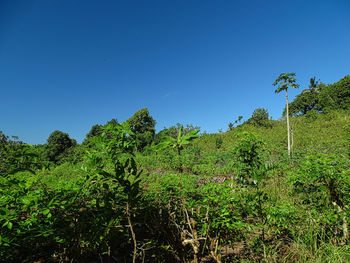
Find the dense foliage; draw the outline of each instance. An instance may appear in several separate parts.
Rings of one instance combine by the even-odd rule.
[[[46,152],[48,160],[53,162],[56,163],[62,162],[64,158],[68,156],[69,154],[68,150],[76,145],[76,141],[75,140],[70,138],[68,134],[57,130],[53,132],[52,132],[49,137],[47,141],[46,148]]]
[[[0,133],[0,262],[232,262],[350,262],[349,224],[350,220],[350,126],[348,76],[335,84],[327,85],[311,80],[309,89],[300,93],[290,105],[293,115],[289,122],[293,129],[290,160],[287,154],[285,122],[270,120],[266,109],[256,109],[248,121],[239,125],[241,115],[225,133],[199,135],[199,129],[191,125],[184,126],[179,124],[155,133],[155,122],[146,108],[141,110],[125,122],[119,124],[115,118],[104,125],[94,124],[81,146],[62,131],[53,131],[45,145],[32,146]],[[311,94],[310,100],[304,99]]]
[[[335,110],[349,110],[350,100],[350,76],[348,75],[339,81],[333,84],[327,85],[314,80],[316,79],[311,77],[309,88],[304,90],[299,94],[296,97],[289,105],[291,115],[304,115],[313,110],[317,112],[325,112]],[[285,110],[284,113],[285,116]]]
[[[135,113],[132,117],[129,118],[127,122],[128,122],[134,135],[138,151],[139,150],[140,151],[144,149],[146,145],[149,145],[153,141],[155,133],[155,120],[151,117],[147,108],[143,108]]]
[[[257,126],[261,126],[268,127],[270,126],[269,119],[269,115],[267,110],[263,108],[258,108],[256,109],[255,109],[251,117],[244,123],[251,124]]]

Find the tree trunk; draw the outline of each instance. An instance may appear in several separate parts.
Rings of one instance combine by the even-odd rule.
[[[289,112],[288,101],[288,97],[287,88],[286,90],[286,113],[287,119],[286,117],[287,123],[287,128],[288,144],[288,156],[290,159],[290,150],[291,152],[290,145],[290,133],[289,118]]]
[[[291,130],[291,155],[292,157],[294,153],[294,149],[293,151],[294,147],[294,130],[292,125]]]

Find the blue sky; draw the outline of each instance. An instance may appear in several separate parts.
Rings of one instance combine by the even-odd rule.
[[[200,0],[118,1],[33,1],[2,0],[0,7],[0,128],[5,134],[19,136],[21,140],[33,144],[45,143],[50,133],[55,130],[60,130],[68,133],[80,143],[93,124],[103,124],[114,117],[123,122],[140,108],[147,107],[155,120],[157,130],[179,123],[189,123],[200,126],[202,131],[216,132],[220,129],[226,130],[229,122],[235,120],[240,115],[247,119],[257,107],[265,107],[274,119],[280,118],[284,105],[283,94],[274,94],[273,82],[281,72],[295,72],[302,89],[290,91],[291,99],[308,85],[309,79],[314,76],[326,83],[333,83],[350,73],[350,1],[279,1],[213,1]]]

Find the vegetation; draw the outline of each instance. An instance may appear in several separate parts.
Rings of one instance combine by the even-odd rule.
[[[311,111],[322,112],[326,112],[334,110],[349,110],[349,106],[350,102],[349,100],[350,92],[350,76],[348,75],[339,81],[333,84],[327,85],[315,80],[315,77],[310,79],[309,88],[304,90],[298,95],[296,97],[292,103],[289,103],[290,114],[293,116],[304,115]],[[286,113],[284,110],[284,115]]]
[[[129,124],[134,135],[137,147],[139,151],[143,150],[145,146],[150,144],[153,141],[155,133],[155,120],[151,117],[147,108],[145,108],[138,111],[127,121]]]
[[[261,126],[268,127],[270,126],[269,119],[269,115],[267,110],[263,108],[259,108],[255,109],[252,115],[245,123],[247,124],[251,124],[257,126]]]
[[[93,126],[82,144],[78,144],[65,133],[56,130],[50,135],[45,145],[29,145],[0,133],[0,262],[212,262],[350,262],[349,228],[350,216],[350,132],[349,97],[350,77],[347,76],[338,82],[328,85],[320,83],[312,78],[308,89],[301,92],[286,108],[291,110],[290,124],[293,129],[290,157],[287,152],[285,120],[269,120],[267,109],[258,108],[246,122],[241,125],[242,116],[232,123],[227,132],[215,134],[199,134],[199,127],[178,124],[156,133],[154,120],[146,108],[136,112],[127,122],[119,123],[115,118],[104,125],[97,124]],[[285,90],[296,82],[293,74],[283,74],[275,82],[280,87],[276,91]]]
[[[167,136],[163,137],[162,141],[155,147],[156,150],[168,147],[172,147],[176,149],[176,152],[180,155],[182,150],[183,150],[185,145],[187,145],[193,140],[198,137],[199,130],[191,131],[186,134],[184,134],[184,128],[185,127],[181,126],[178,132],[177,138],[176,139],[170,136]]]
[[[282,91],[285,91],[286,101],[286,112],[287,128],[288,156],[290,157],[291,148],[290,143],[290,130],[289,115],[288,92],[288,88],[297,88],[300,86],[294,82],[296,82],[295,73],[281,73],[279,77],[277,78],[273,84],[274,86],[278,85],[278,87],[275,91],[275,93],[278,93]]]
[[[50,135],[47,141],[46,150],[48,160],[53,162],[56,163],[62,162],[63,159],[69,154],[68,150],[76,145],[76,141],[75,140],[70,138],[68,134],[57,130],[50,134]]]

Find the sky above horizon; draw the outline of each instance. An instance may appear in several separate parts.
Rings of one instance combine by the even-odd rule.
[[[274,94],[275,88],[272,84],[281,72],[295,72],[301,89],[289,91],[291,101],[303,89],[308,87],[309,79],[314,76],[325,83],[334,83],[350,73],[350,1],[343,0],[327,1],[268,1],[255,0],[249,1],[166,0],[132,1],[40,1],[30,0],[24,1],[2,0],[0,4],[0,128],[7,136],[15,135],[28,144],[44,144],[52,131],[57,130],[69,133],[70,137],[81,143],[93,124],[104,124],[114,117],[121,122],[126,120],[141,108],[147,107],[156,122],[157,131],[177,123],[192,124],[209,133],[227,130],[228,123],[236,120],[240,114],[247,120],[256,108],[265,107],[273,119],[279,119],[285,105],[284,94]]]

